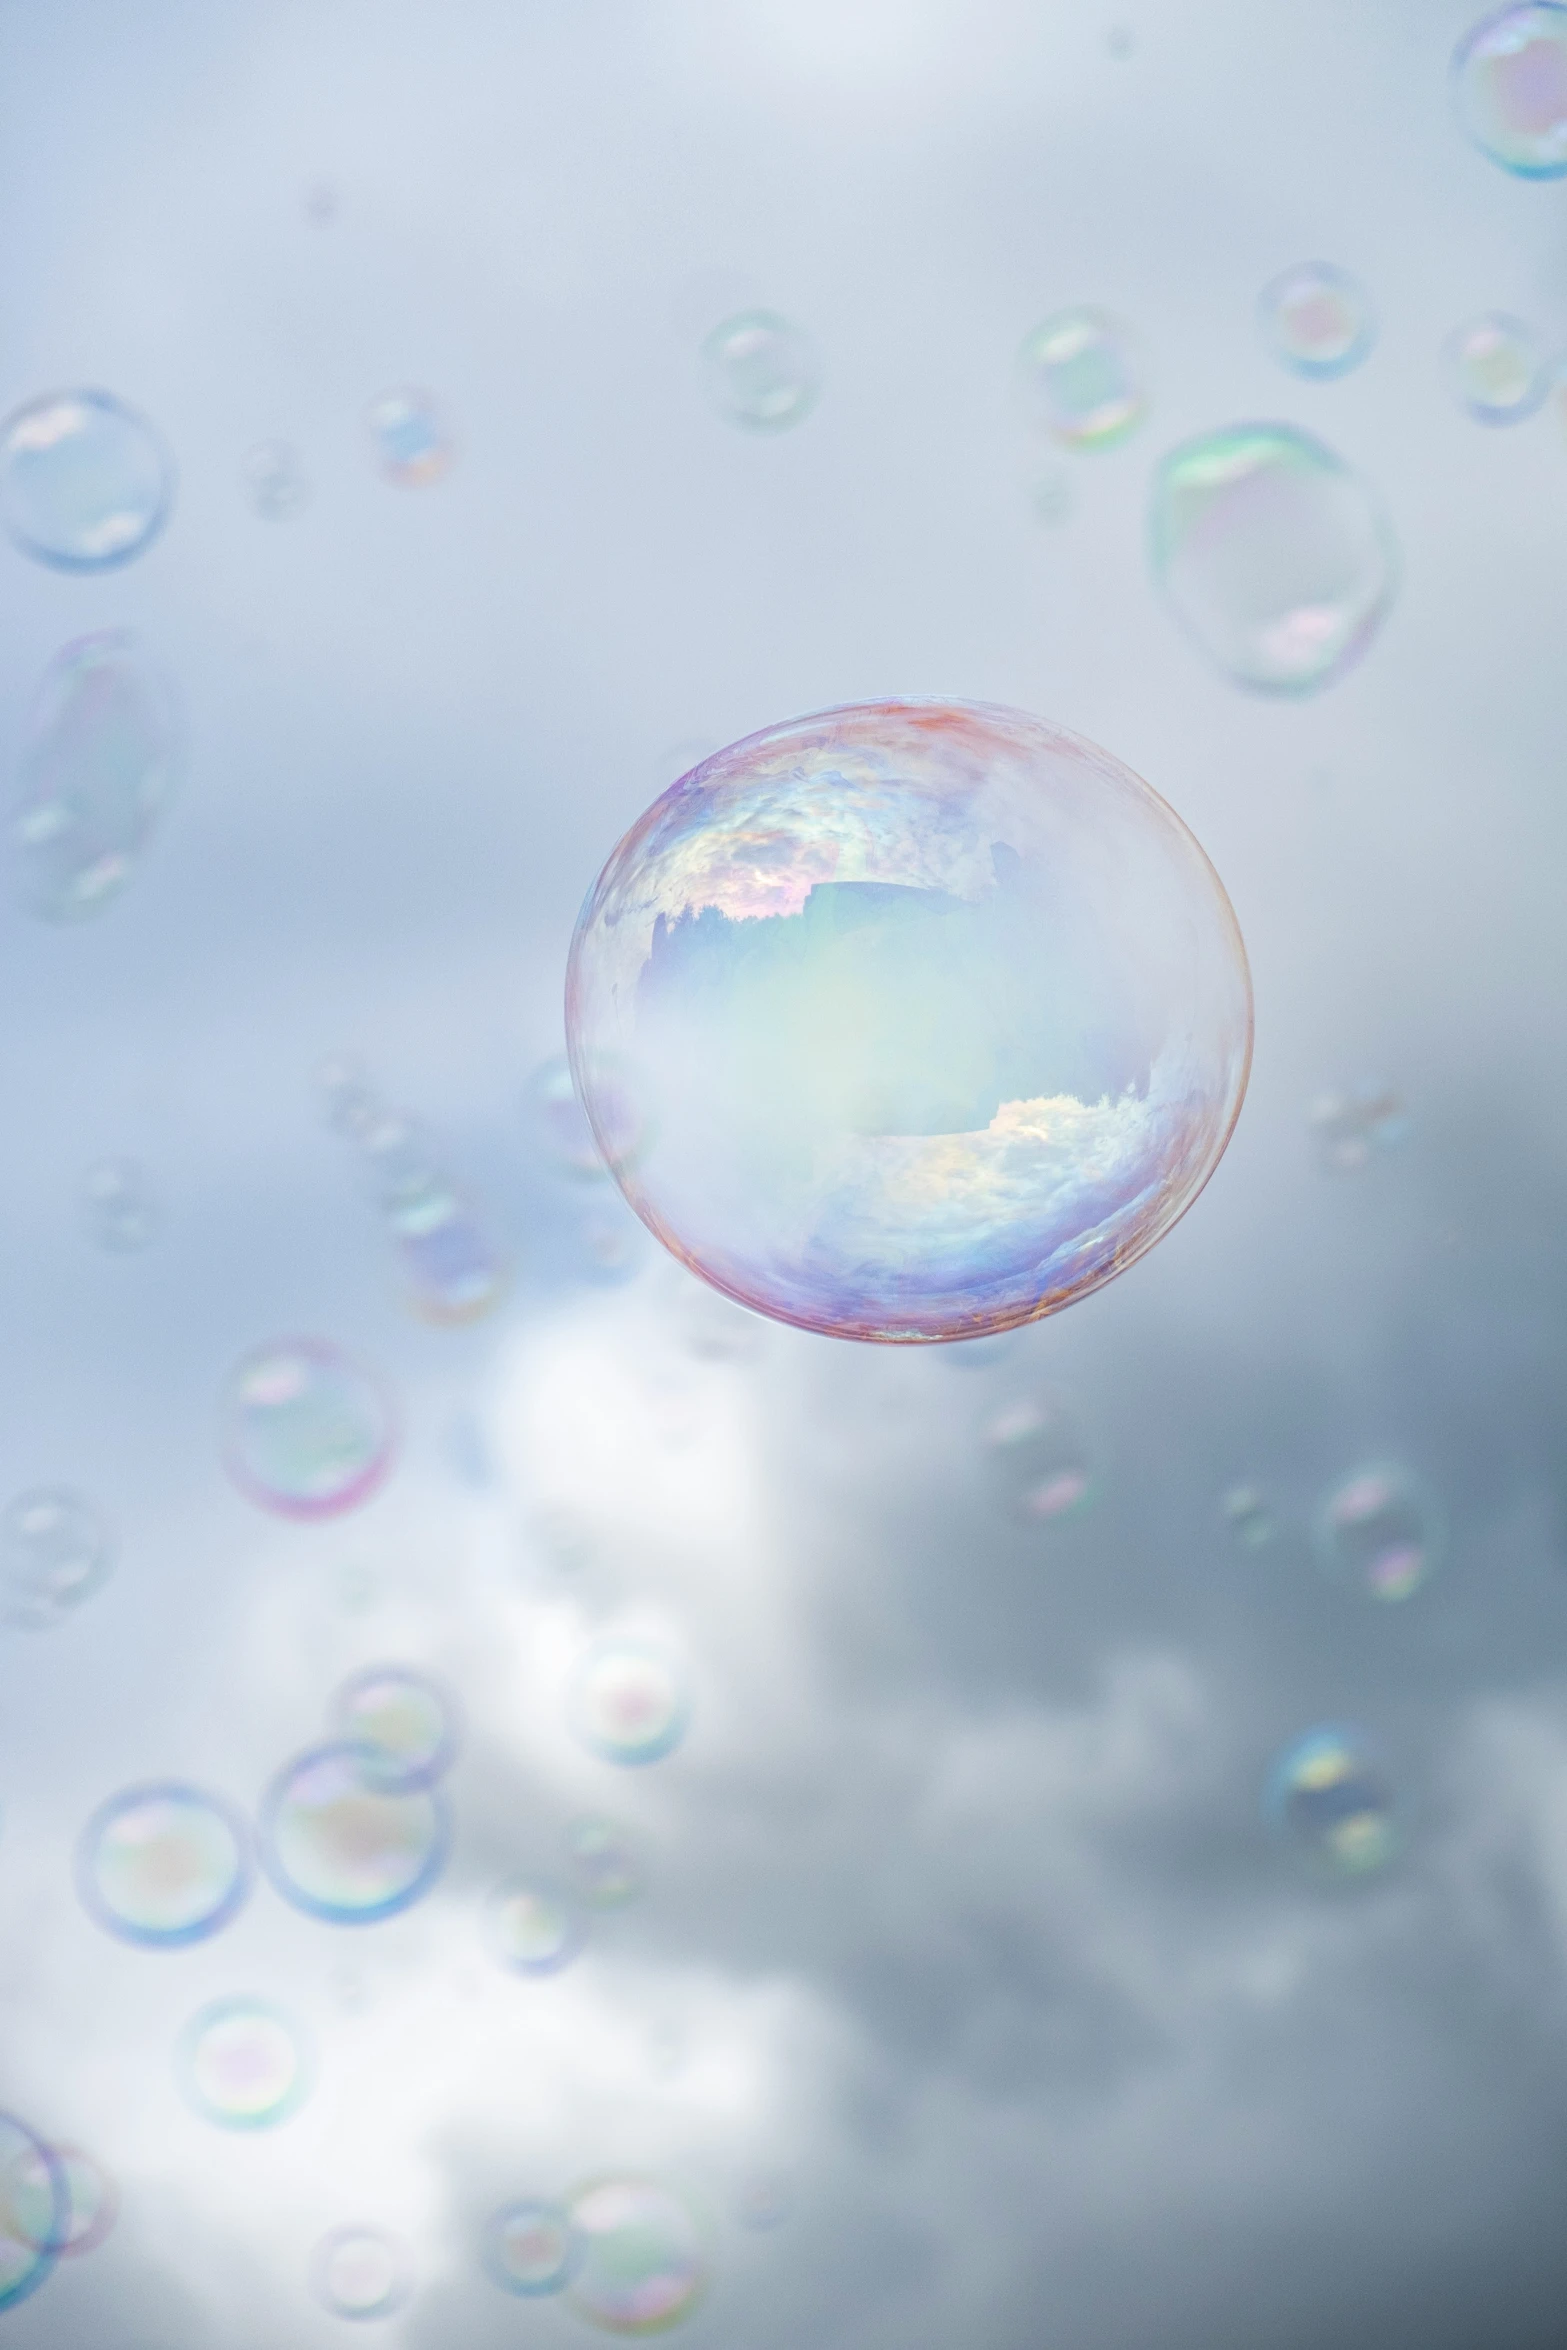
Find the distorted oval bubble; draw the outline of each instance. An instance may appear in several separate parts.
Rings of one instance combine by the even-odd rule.
[[[568,963],[567,1026],[579,1092],[597,1133],[633,1099],[647,1140],[617,1177],[632,1206],[675,1256],[743,1307],[834,1336],[896,1342],[976,1337],[1048,1314],[1103,1285],[1155,1243],[1203,1188],[1238,1114],[1250,1060],[1251,998],[1245,955],[1227,898],[1203,851],[1167,804],[1109,754],[1023,713],[969,705],[890,703],[848,708],[781,725],[728,748],[663,794],[615,850],[582,910]],[[617,1071],[609,1106],[596,1072]]]
[[[4,2215],[0,2228],[45,2253],[62,2258],[83,2255],[101,2246],[112,2230],[120,2210],[117,2186],[99,2159],[79,2146],[57,2142],[46,2150],[41,2147],[8,2160],[0,2153],[0,2209]]]
[[[1484,153],[1511,173],[1524,178],[1551,178],[1567,173],[1567,8],[1545,0],[1540,4],[1507,7],[1475,24],[1456,47],[1453,69],[1460,114],[1470,136]]]
[[[687,2318],[701,2297],[709,2278],[703,2235],[686,2203],[670,2188],[650,2179],[627,2177],[598,2179],[578,2189],[568,2202],[567,2213],[579,2250],[578,2266],[567,2288],[572,2307],[585,2319],[607,2331],[630,2336],[658,2333]]]
[[[1399,1850],[1400,1837],[1392,1786],[1375,1742],[1363,1730],[1341,1723],[1325,1723],[1312,1729],[1282,1753],[1269,1776],[1264,1811],[1276,1833],[1314,1874],[1352,1880],[1372,1876],[1386,1867]]]
[[[149,420],[107,391],[72,389],[43,395],[13,412],[0,427],[0,515],[14,544],[23,552],[56,568],[80,571],[104,570],[126,563],[143,553],[164,526],[173,502],[175,478],[172,458]]]
[[[629,1089],[612,1063],[597,1063],[594,1073],[596,1131],[581,1103],[569,1058],[558,1054],[536,1069],[526,1089],[525,1106],[528,1122],[547,1159],[556,1169],[579,1179],[598,1180],[634,1162],[643,1138],[643,1129]]]
[[[666,1757],[681,1743],[689,1723],[690,1701],[684,1670],[677,1659],[660,1645],[636,1639],[612,1635],[593,1644],[578,1661],[569,1693],[568,1720],[581,1743],[602,1759],[622,1765],[641,1765]]]
[[[38,2288],[52,2272],[68,2226],[68,2191],[64,2171],[54,2151],[18,2117],[0,2112],[0,2312],[17,2305]]]
[[[455,455],[454,444],[438,403],[430,393],[413,387],[399,387],[376,396],[365,412],[380,471],[386,479],[400,486],[414,487],[432,484],[448,473]]]
[[[268,440],[257,444],[247,451],[240,468],[247,497],[254,512],[263,520],[284,521],[298,514],[309,501],[310,487],[299,452],[285,440]]]
[[[270,1342],[245,1357],[230,1376],[223,1399],[223,1455],[231,1476],[247,1497],[277,1514],[304,1519],[332,1516],[364,1502],[388,1474],[397,1430],[391,1400],[377,1378],[334,1343],[307,1338]]]
[[[1212,662],[1235,682],[1260,693],[1291,695],[1313,693],[1344,675],[1365,652],[1391,608],[1398,573],[1395,543],[1379,502],[1367,484],[1323,442],[1290,424],[1245,422],[1203,435],[1174,449],[1156,469],[1150,513],[1150,549],[1154,579],[1174,616]]]
[[[491,2214],[484,2227],[482,2259],[488,2275],[504,2290],[528,2299],[562,2293],[574,2273],[580,2249],[564,2208],[544,2200],[528,2198],[511,2202]]]
[[[586,1928],[577,1905],[563,1889],[536,1877],[514,1876],[494,1888],[486,1900],[484,1915],[485,1938],[495,1959],[512,1971],[527,1975],[546,1975],[558,1972],[576,1957],[586,1941]]]
[[[459,1744],[455,1699],[434,1680],[410,1667],[388,1664],[368,1667],[350,1678],[338,1691],[333,1708],[334,1723],[342,1738],[367,1748],[366,1770],[386,1786],[417,1789],[434,1783],[452,1766]]]
[[[1259,1486],[1244,1484],[1230,1488],[1223,1497],[1221,1514],[1233,1540],[1243,1549],[1254,1550],[1266,1547],[1276,1539],[1279,1527],[1267,1494]]]
[[[1319,1561],[1329,1574],[1366,1597],[1387,1605],[1410,1598],[1427,1580],[1440,1561],[1445,1542],[1444,1517],[1435,1499],[1409,1471],[1390,1464],[1375,1464],[1356,1471],[1333,1488],[1321,1502],[1313,1528]]]
[[[1375,337],[1375,320],[1369,296],[1356,279],[1330,263],[1314,262],[1296,266],[1271,281],[1259,299],[1259,317],[1264,338],[1272,351],[1290,370],[1306,378],[1331,379],[1349,372],[1367,357]]]
[[[1455,398],[1474,420],[1494,427],[1521,422],[1543,405],[1551,375],[1546,353],[1527,323],[1503,312],[1490,312],[1462,324],[1448,340],[1444,354],[1447,373]]]
[[[646,1876],[638,1852],[623,1830],[601,1814],[587,1814],[570,1821],[565,1832],[564,1842],[570,1868],[584,1899],[593,1908],[621,1907],[640,1897],[646,1888]]]
[[[97,1246],[112,1254],[137,1254],[155,1239],[161,1220],[160,1204],[147,1171],[136,1159],[113,1156],[96,1162],[86,1171],[81,1188],[81,1212],[88,1236]]]
[[[820,389],[820,370],[809,340],[787,320],[769,311],[752,310],[723,321],[707,338],[701,351],[710,391],[717,409],[731,421],[753,431],[780,432],[802,422],[815,405]]]
[[[1034,413],[1060,443],[1076,449],[1107,449],[1124,440],[1144,417],[1147,403],[1141,367],[1129,328],[1108,313],[1090,306],[1060,311],[1034,329],[1021,348],[1018,365],[1025,396]]]
[[[176,2073],[187,2100],[201,2118],[231,2130],[259,2130],[279,2124],[296,2110],[309,2090],[309,2067],[298,2026],[268,2001],[250,1997],[232,1997],[211,2002],[195,2015],[182,2033],[176,2053]]]
[[[333,2231],[316,2245],[310,2260],[310,2282],[316,2298],[330,2314],[348,2319],[373,2320],[391,2317],[407,2304],[413,2289],[413,2268],[408,2252],[399,2239],[384,2230],[369,2226],[348,2226]]]
[[[99,1923],[121,1938],[146,1947],[175,1947],[207,1938],[229,1922],[246,1899],[252,1882],[248,1832],[236,1813],[216,1797],[181,1782],[165,1782],[129,1788],[109,1799],[90,1819],[77,1850],[77,1886],[85,1906]]]
[[[260,1812],[261,1859],[274,1886],[296,1907],[327,1922],[346,1925],[372,1923],[406,1909],[430,1890],[442,1870],[450,1847],[451,1819],[439,1789],[390,1789],[384,1782],[385,1755],[360,1743],[334,1742],[309,1750],[286,1765],[269,1787]]]
[[[1008,1405],[991,1420],[985,1432],[985,1446],[992,1474],[1012,1509],[1024,1519],[1038,1523],[1059,1522],[1082,1514],[1097,1497],[1097,1482],[1086,1447],[1067,1407],[1053,1397],[1028,1397]]]
[[[10,826],[20,868],[22,896],[30,911],[50,922],[74,922],[96,915],[123,890],[145,852],[177,786],[182,756],[180,720],[172,688],[129,631],[108,631],[76,641],[63,649],[44,671],[20,768],[20,797]]]
[[[34,1631],[60,1625],[103,1586],[113,1567],[113,1538],[103,1516],[85,1496],[70,1488],[36,1488],[15,1496],[0,1518],[0,1613],[9,1624]]]

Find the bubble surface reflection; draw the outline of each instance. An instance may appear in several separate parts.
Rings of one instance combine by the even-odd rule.
[[[243,1359],[230,1378],[223,1404],[223,1454],[231,1476],[247,1497],[277,1514],[304,1519],[328,1517],[365,1501],[388,1473],[396,1436],[391,1400],[373,1375],[333,1343],[310,1338],[270,1342]]]
[[[1266,1815],[1277,1833],[1314,1874],[1351,1879],[1372,1876],[1386,1867],[1398,1851],[1399,1837],[1391,1785],[1374,1741],[1362,1730],[1339,1722],[1314,1727],[1280,1756],[1270,1776],[1265,1803]]]
[[[38,561],[66,570],[97,571],[127,563],[144,552],[166,523],[174,495],[174,464],[152,424],[125,403],[104,390],[50,392],[13,412],[0,427],[0,516],[15,546]]]

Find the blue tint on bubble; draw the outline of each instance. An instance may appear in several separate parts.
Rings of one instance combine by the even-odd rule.
[[[126,563],[143,553],[161,531],[172,506],[175,478],[172,458],[149,420],[109,392],[88,389],[50,392],[14,411],[0,427],[0,516],[15,546],[36,560],[66,571],[101,571]]]
[[[247,1898],[253,1877],[249,1828],[232,1808],[212,1794],[181,1782],[160,1782],[128,1788],[105,1802],[89,1821],[78,1844],[75,1880],[84,1905],[99,1924],[120,1938],[150,1948],[173,1948],[204,1940],[228,1924]]]
[[[555,2203],[536,2198],[524,2198],[507,2204],[491,2214],[484,2227],[482,2258],[489,2277],[505,2291],[524,2298],[547,2297],[563,2291],[576,2271],[582,2252],[565,2210]]]
[[[385,1753],[372,1745],[340,1740],[308,1750],[284,1766],[267,1789],[259,1815],[262,1864],[276,1889],[297,1908],[325,1922],[347,1925],[374,1923],[410,1907],[434,1885],[449,1854],[452,1831],[450,1810],[438,1789],[388,1786]]]
[[[24,2123],[11,2114],[0,2114],[0,2312],[21,2303],[40,2287],[50,2275],[70,2230],[69,2186],[57,2154]]]

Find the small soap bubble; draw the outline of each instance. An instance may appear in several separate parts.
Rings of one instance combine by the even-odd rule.
[[[431,1785],[451,1767],[459,1747],[455,1700],[429,1677],[403,1665],[377,1665],[356,1674],[339,1689],[333,1706],[334,1725],[344,1741],[363,1745],[374,1759],[365,1764],[384,1787],[413,1790]]]
[[[266,2000],[234,1996],[207,2004],[188,2023],[176,2050],[176,2073],[186,2099],[201,2118],[231,2130],[259,2130],[278,2124],[296,2110],[309,2090],[309,2067],[297,2025]]]
[[[107,1800],[87,1823],[77,1851],[76,1873],[79,1896],[96,1922],[123,1939],[150,1948],[173,1948],[208,1938],[230,1922],[248,1895],[251,1883],[248,1833],[239,1817],[217,1798],[182,1783],[160,1783],[130,1788]]]
[[[371,2226],[351,2226],[334,2230],[316,2245],[310,2261],[310,2283],[315,2296],[330,2314],[349,2319],[370,2320],[390,2317],[404,2307],[412,2295],[414,2278],[411,2260],[403,2243],[387,2232]]]
[[[28,2126],[13,2115],[0,2113],[0,2312],[25,2300],[51,2273],[68,2225],[68,2192],[65,2175],[56,2154]]]
[[[113,1540],[105,1521],[90,1500],[69,1488],[34,1488],[14,1498],[0,1518],[0,1616],[11,1625],[34,1631],[58,1626],[105,1583],[113,1566]]]
[[[0,516],[14,544],[24,553],[55,568],[80,571],[104,570],[129,562],[147,549],[167,521],[174,493],[174,463],[151,423],[113,395],[93,389],[48,393],[13,412],[0,427]]]
[[[564,1889],[544,1880],[517,1875],[494,1888],[487,1898],[484,1913],[485,1940],[495,1960],[513,1972],[528,1975],[556,1974],[576,1957],[586,1941],[586,1926],[576,1903]]]
[[[357,1060],[342,1055],[329,1062],[320,1075],[330,1126],[358,1151],[384,1225],[402,1260],[415,1310],[434,1322],[454,1323],[472,1320],[495,1304],[506,1286],[507,1268],[464,1195],[446,1171],[435,1145],[415,1118],[384,1101]]]
[[[42,2252],[58,2257],[81,2256],[101,2246],[113,2228],[120,2208],[115,2182],[100,2161],[78,2145],[60,2143],[20,2155],[5,2165],[0,2184],[0,2207],[6,2214],[0,2233],[7,2229]]]
[[[108,631],[69,643],[50,663],[41,682],[20,770],[21,794],[10,825],[21,868],[22,895],[31,912],[48,921],[65,924],[95,915],[114,899],[128,882],[176,788],[181,762],[181,726],[172,687],[127,631]]]
[[[1059,1522],[1081,1515],[1097,1497],[1097,1482],[1086,1448],[1067,1407],[1054,1397],[1032,1397],[1017,1400],[995,1416],[985,1431],[985,1446],[994,1476],[1011,1507],[1026,1520],[1043,1523]]]
[[[1375,339],[1375,321],[1369,295],[1352,276],[1328,263],[1311,262],[1286,270],[1265,288],[1258,303],[1262,335],[1276,357],[1298,375],[1326,380],[1345,374],[1365,360]]]
[[[539,1066],[526,1088],[525,1109],[528,1122],[549,1161],[560,1171],[580,1179],[597,1180],[634,1163],[645,1137],[627,1088],[619,1082],[613,1064],[599,1063],[596,1068],[597,1136],[580,1101],[567,1056],[558,1054]]]
[[[263,520],[280,521],[294,517],[309,501],[310,487],[299,452],[285,440],[267,440],[253,446],[242,459],[241,475],[252,510]]]
[[[383,477],[400,486],[417,487],[435,483],[449,471],[456,451],[439,406],[429,392],[407,387],[388,390],[369,403],[366,419]]]
[[[1080,306],[1054,314],[1027,336],[1019,355],[1019,370],[1026,398],[1039,419],[1059,442],[1074,449],[1107,449],[1124,440],[1142,420],[1148,403],[1140,365],[1129,329],[1106,311]]]
[[[1248,1483],[1231,1487],[1222,1498],[1221,1509],[1222,1518],[1236,1544],[1245,1550],[1257,1550],[1268,1546],[1276,1539],[1278,1531],[1277,1521],[1269,1498],[1260,1487]]]
[[[278,1514],[301,1519],[323,1518],[349,1509],[366,1500],[388,1473],[396,1438],[391,1399],[374,1376],[331,1342],[300,1338],[269,1343],[245,1357],[230,1377],[223,1401],[223,1456],[231,1477],[248,1498]]]
[[[1236,683],[1262,693],[1295,695],[1315,692],[1340,677],[1362,656],[1388,614],[1396,587],[1397,555],[1390,529],[1371,490],[1325,443],[1287,423],[1228,426],[1183,444],[1164,459],[1156,471],[1150,513],[1150,547],[1155,581],[1178,622],[1216,665]]]
[[[1567,173],[1567,8],[1544,0],[1544,4],[1512,6],[1480,21],[1461,39],[1452,62],[1460,116],[1477,147],[1505,170],[1524,178],[1551,178]]]
[[[639,1898],[646,1890],[646,1878],[639,1856],[623,1830],[600,1814],[585,1814],[571,1821],[566,1829],[564,1841],[570,1869],[579,1892],[590,1907],[602,1909],[621,1907]]]
[[[689,1723],[690,1701],[685,1676],[676,1658],[660,1647],[642,1640],[612,1636],[595,1642],[577,1662],[569,1695],[568,1718],[575,1734],[587,1749],[607,1761],[625,1766],[647,1764],[667,1756],[681,1743]]]
[[[1477,422],[1503,427],[1526,419],[1543,404],[1549,384],[1549,358],[1526,323],[1503,312],[1490,312],[1465,323],[1448,339],[1444,354],[1448,376],[1456,400]]]
[[[1349,1879],[1369,1877],[1389,1865],[1400,1842],[1393,1792],[1378,1750],[1366,1732],[1337,1722],[1316,1726],[1283,1753],[1273,1767],[1266,1792],[1265,1815],[1277,1834],[1319,1875]]]
[[[1325,1173],[1353,1175],[1365,1167],[1377,1153],[1396,1147],[1409,1133],[1409,1117],[1403,1100],[1394,1089],[1378,1081],[1366,1080],[1345,1091],[1331,1091],[1318,1096],[1311,1107],[1309,1122],[1318,1162]]]
[[[820,391],[820,370],[808,338],[787,320],[766,310],[750,310],[725,320],[710,333],[702,347],[702,358],[711,395],[720,413],[738,425],[759,432],[780,432],[800,423],[813,409]]]
[[[1319,1562],[1330,1575],[1367,1597],[1385,1604],[1404,1601],[1423,1585],[1438,1563],[1444,1544],[1444,1528],[1438,1504],[1415,1477],[1396,1466],[1375,1463],[1343,1479],[1324,1499],[1315,1518],[1314,1535]]]
[[[508,2203],[490,2215],[483,2230],[482,2261],[491,2279],[504,2290],[528,2299],[561,2293],[572,2278],[580,2251],[566,2211],[555,2203],[529,2198]]]
[[[88,1237],[99,1247],[112,1254],[134,1254],[148,1247],[156,1236],[162,1218],[159,1203],[146,1168],[138,1161],[127,1157],[111,1157],[96,1161],[87,1171],[81,1187],[81,1211]]]
[[[389,1789],[384,1780],[385,1755],[374,1747],[340,1741],[313,1748],[284,1766],[265,1793],[260,1818],[260,1855],[274,1886],[296,1907],[329,1923],[349,1925],[373,1922],[402,1912],[429,1891],[445,1864],[451,1841],[450,1813],[438,1789]]]
[[[649,2334],[664,2330],[691,2314],[709,2280],[706,2252],[696,2220],[684,2201],[668,2187],[646,2178],[605,2178],[582,2185],[568,2201],[567,2215],[580,2254],[567,2290],[577,2314],[603,2329],[623,2335]]]

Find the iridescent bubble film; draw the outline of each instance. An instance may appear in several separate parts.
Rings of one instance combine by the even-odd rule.
[[[1046,1524],[1080,1515],[1094,1500],[1098,1483],[1084,1441],[1067,1407],[1057,1397],[1020,1398],[994,1416],[985,1432],[985,1446],[992,1475],[1013,1510],[1024,1519]]]
[[[1276,1832],[1314,1872],[1332,1877],[1359,1878],[1376,1874],[1397,1854],[1399,1838],[1392,1788],[1375,1743],[1361,1729],[1329,1722],[1311,1730],[1278,1757],[1268,1783],[1264,1810]]]
[[[484,1914],[485,1937],[494,1958],[512,1971],[530,1976],[556,1973],[578,1955],[586,1939],[586,1926],[576,1902],[561,1888],[543,1879],[518,1875],[497,1886],[487,1898]]]
[[[1079,449],[1109,448],[1124,439],[1144,417],[1147,396],[1130,330],[1108,313],[1088,306],[1058,312],[1033,330],[1021,348],[1018,365],[1026,399],[1041,422],[1062,444]]]
[[[1345,1478],[1325,1497],[1315,1519],[1314,1534],[1319,1559],[1328,1573],[1370,1599],[1389,1604],[1407,1599],[1424,1584],[1440,1559],[1444,1541],[1443,1516],[1434,1498],[1410,1472],[1388,1464],[1373,1464]]]
[[[595,1104],[597,1131],[582,1106],[568,1057],[559,1054],[540,1065],[529,1081],[526,1097],[527,1120],[551,1164],[561,1172],[588,1181],[601,1179],[634,1160],[644,1135],[629,1085],[612,1066],[600,1064],[595,1071]]]
[[[669,1754],[682,1741],[689,1721],[690,1701],[684,1672],[678,1660],[662,1647],[642,1640],[611,1636],[596,1643],[577,1661],[567,1705],[570,1724],[583,1744],[605,1760],[625,1765],[648,1764]]]
[[[63,2171],[55,2154],[26,2124],[10,2114],[0,2113],[0,2312],[24,2300],[48,2278],[68,2228],[68,2191]]]
[[[77,1851],[77,1885],[85,1905],[101,1925],[126,1940],[150,1947],[174,1947],[204,1939],[230,1922],[249,1892],[251,1875],[247,1832],[238,1817],[219,1799],[180,1782],[129,1788],[106,1802],[87,1824]]]
[[[694,2309],[707,2284],[706,2252],[697,2222],[685,2202],[671,2189],[647,2178],[604,2178],[580,2188],[567,2204],[569,2220],[580,2249],[579,2264],[567,2290],[573,2307],[586,2320],[608,2331],[626,2335],[654,2334],[678,2323]]]
[[[333,2231],[318,2243],[310,2259],[310,2281],[315,2296],[330,2314],[348,2319],[371,2320],[391,2317],[406,2304],[413,2290],[413,2266],[405,2246],[387,2231],[371,2226],[348,2226]]]
[[[242,464],[242,479],[252,510],[263,520],[280,521],[294,517],[309,501],[310,487],[299,452],[289,442],[273,439],[255,445],[246,454]]]
[[[1276,356],[1295,373],[1310,378],[1327,379],[1343,375],[1365,360],[1375,336],[1375,320],[1368,293],[1350,274],[1328,263],[1312,262],[1289,269],[1270,282],[1259,299],[1259,316],[1264,338]]]
[[[731,421],[755,432],[780,432],[800,423],[814,407],[820,388],[820,370],[811,344],[798,328],[774,313],[753,309],[726,320],[708,335],[701,352],[710,393],[719,411]]]
[[[308,2064],[297,2026],[270,2002],[248,1996],[213,2001],[195,2016],[182,2034],[176,2054],[176,2071],[185,2096],[197,2114],[220,2127],[237,2130],[264,2129],[282,2121],[298,2108],[309,2088]]]
[[[81,2256],[98,2248],[112,2231],[120,2210],[117,2186],[100,2160],[78,2145],[58,2143],[8,2164],[0,2192],[13,2232],[58,2257]]]
[[[1503,312],[1491,312],[1466,322],[1453,333],[1445,348],[1446,367],[1455,398],[1477,422],[1500,427],[1525,420],[1542,405],[1549,385],[1549,357],[1527,323]]]
[[[249,1498],[277,1514],[302,1519],[328,1517],[367,1500],[389,1470],[395,1439],[394,1408],[378,1380],[343,1350],[328,1341],[299,1339],[273,1342],[247,1355],[231,1375],[223,1400],[223,1456],[232,1477]]]
[[[39,1631],[62,1623],[106,1582],[113,1564],[113,1539],[102,1514],[85,1496],[69,1488],[37,1488],[17,1496],[0,1516],[0,1619],[22,1628]]]
[[[338,1691],[333,1710],[335,1725],[342,1738],[367,1748],[366,1769],[390,1788],[418,1788],[433,1784],[450,1766],[457,1752],[458,1730],[454,1699],[427,1675],[400,1665],[377,1665],[356,1674]]]
[[[571,2279],[578,2259],[578,2244],[566,2212],[557,2204],[535,2199],[523,2199],[505,2205],[493,2213],[485,2224],[482,2255],[487,2274],[503,2289],[526,2299],[561,2293]]]
[[[840,1337],[901,1341],[976,1336],[1050,1313],[1108,1282],[1167,1231],[1207,1182],[1237,1117],[1249,1067],[1251,1007],[1246,957],[1224,889],[1191,833],[1138,776],[1092,745],[1017,711],[968,705],[884,703],[837,710],[770,729],[715,755],[656,801],[611,856],[580,917],[568,967],[567,1026],[577,1087],[597,1131],[603,1114],[595,1071],[613,1065],[617,1103],[629,1087],[649,1139],[617,1179],[638,1214],[674,1254],[743,1306]]]
[[[47,394],[14,411],[0,427],[0,515],[12,540],[25,553],[56,568],[93,572],[126,563],[142,553],[162,529],[174,496],[174,463],[150,422],[107,391],[75,390]]]
[[[1372,489],[1325,443],[1291,424],[1242,423],[1202,435],[1170,452],[1156,471],[1148,524],[1154,579],[1176,619],[1211,661],[1233,681],[1258,692],[1292,695],[1314,692],[1342,676],[1364,653],[1389,611],[1396,587],[1397,555],[1391,531]]]
[[[383,477],[400,486],[418,487],[434,483],[448,472],[456,452],[439,404],[430,393],[414,387],[394,388],[376,397],[367,407],[366,420]]]
[[[138,1160],[121,1157],[100,1159],[88,1169],[81,1186],[81,1214],[88,1237],[106,1252],[118,1255],[139,1253],[155,1239],[161,1220],[160,1203],[147,1171]]]
[[[275,1888],[299,1908],[332,1924],[370,1923],[404,1910],[429,1890],[443,1867],[450,1844],[450,1816],[439,1790],[387,1787],[384,1755],[374,1747],[340,1741],[313,1748],[286,1765],[269,1787],[260,1814],[261,1855]]]
[[[1474,25],[1459,44],[1452,62],[1460,112],[1469,135],[1491,159],[1520,178],[1548,178],[1567,174],[1567,8],[1544,0],[1542,4],[1508,7]]]
[[[73,642],[54,658],[43,676],[21,765],[19,801],[11,821],[24,901],[32,912],[53,923],[73,922],[95,915],[124,889],[151,840],[179,780],[182,732],[172,689],[129,632],[110,631]]]

